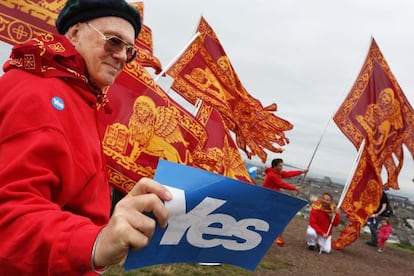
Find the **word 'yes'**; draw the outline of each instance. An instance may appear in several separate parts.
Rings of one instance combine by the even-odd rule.
[[[191,245],[202,248],[211,248],[221,245],[225,248],[230,250],[241,251],[252,249],[259,245],[262,240],[261,235],[255,231],[263,231],[267,232],[269,229],[269,224],[263,220],[252,218],[244,219],[237,221],[230,215],[218,213],[212,214],[211,213],[227,202],[226,201],[209,197],[207,197],[186,214],[186,204],[184,191],[176,188],[168,187],[169,189],[174,191],[174,199],[179,198],[179,205],[174,205],[175,209],[170,211],[170,217],[167,228],[160,242],[161,245],[176,245],[180,242],[186,231],[187,231],[186,239]],[[206,234],[224,238],[214,238],[208,239],[202,238]],[[239,241],[244,239],[244,243]],[[231,239],[233,237],[239,240]],[[222,227],[215,227],[218,225]]]

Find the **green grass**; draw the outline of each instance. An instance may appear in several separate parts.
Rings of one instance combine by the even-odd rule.
[[[196,264],[183,264],[179,264],[167,265],[158,265],[129,271],[125,272],[121,266],[114,266],[104,274],[110,276],[127,275],[125,276],[142,275],[150,275],[154,276],[159,275],[181,275],[185,276],[196,275],[227,275],[231,276],[242,275],[253,275],[253,273],[247,270],[242,269],[234,266],[229,265],[207,266]]]
[[[284,270],[294,266],[294,264],[272,260],[264,258],[257,267],[255,273],[235,266],[229,265],[208,266],[196,264],[184,264],[184,263],[164,265],[158,265],[127,271],[124,270],[122,265],[117,265],[110,268],[105,274],[107,276],[136,276],[134,275],[154,276],[183,275],[183,276],[204,275],[208,275],[249,276],[260,274],[265,274],[272,272]],[[410,253],[414,253],[414,246],[406,244],[389,244],[393,247]]]
[[[278,262],[262,260],[263,261],[259,264],[258,269],[272,271],[276,271],[287,268],[292,267],[293,265],[288,263]]]
[[[251,271],[230,265],[225,265],[209,266],[196,264],[192,264],[178,263],[180,264],[158,265],[128,271],[124,271],[122,265],[117,265],[110,268],[105,274],[107,276],[130,276],[139,275],[156,276],[160,275],[164,276],[173,275],[187,276],[198,275],[215,275],[238,276],[238,275],[245,276],[250,276],[255,274]],[[281,262],[270,261],[263,259],[257,267],[255,272],[261,271],[264,272],[276,271],[292,267],[292,264]]]
[[[393,244],[392,246],[402,249],[402,250],[414,253],[414,246],[412,246],[408,244],[400,243],[396,243],[398,244]]]

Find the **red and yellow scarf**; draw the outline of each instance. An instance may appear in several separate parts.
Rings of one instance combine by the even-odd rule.
[[[315,210],[320,210],[327,213],[331,213],[335,211],[336,207],[336,206],[332,204],[328,207],[330,208],[325,208],[321,201],[322,200],[318,200],[314,202],[313,202],[311,206],[312,209]]]
[[[62,35],[52,34],[44,34],[34,38],[26,43],[19,45],[15,45],[12,50],[9,60],[4,64],[3,69],[6,72],[13,68],[19,68],[34,74],[47,78],[55,77],[65,79],[66,82],[79,87],[85,91],[89,91],[88,95],[83,95],[91,104],[95,104],[97,108],[104,106],[108,101],[106,95],[106,90],[101,90],[96,87],[90,82],[84,61],[80,55],[66,37]]]

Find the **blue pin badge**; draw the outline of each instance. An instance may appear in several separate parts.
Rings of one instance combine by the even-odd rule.
[[[56,96],[52,98],[51,101],[52,106],[57,110],[61,111],[63,110],[65,106],[64,102],[61,97]]]

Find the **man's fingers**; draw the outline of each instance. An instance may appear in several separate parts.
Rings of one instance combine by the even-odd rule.
[[[125,241],[126,248],[140,249],[148,245],[149,241],[152,236],[154,229],[154,227],[151,228],[149,225],[155,226],[155,221],[150,218],[145,216],[146,215],[140,214],[146,218],[142,219],[141,218],[139,223],[135,223],[135,227],[129,223],[122,232],[122,239],[124,243]],[[147,222],[151,220],[153,222]]]
[[[128,222],[135,228],[137,228],[136,222],[139,221],[140,216],[146,216],[140,213],[144,213],[142,212],[152,213],[157,221],[162,228],[166,225],[168,218],[168,211],[164,204],[158,196],[154,194],[146,194],[134,196],[129,194],[118,202],[113,215],[121,215],[127,218]]]
[[[133,208],[137,211],[136,215],[143,215],[142,212],[152,213],[160,226],[163,227],[167,224],[168,216],[168,211],[163,203],[156,195],[152,194],[147,194],[143,195],[132,197],[133,203]],[[133,222],[136,219],[132,218]]]
[[[100,265],[105,265],[119,262],[127,253],[128,248],[139,249],[146,247],[154,232],[157,222],[162,226],[167,225],[168,215],[168,211],[163,202],[172,199],[172,196],[166,187],[151,179],[147,178],[142,178],[125,197],[118,202],[107,226],[102,230],[102,234],[96,247],[95,264]],[[147,215],[144,213],[152,213]]]
[[[99,249],[96,260],[101,264],[113,263],[114,260],[118,261],[124,257],[128,248],[140,249],[146,246],[153,235],[157,221],[161,227],[167,225],[168,215],[168,211],[163,202],[173,199],[168,189],[152,179],[146,178],[142,178],[125,197],[118,202],[111,217],[110,221],[102,233],[102,238],[99,243]]]
[[[131,190],[129,194],[134,196],[139,195],[150,193],[154,193],[155,194],[163,200],[167,200],[168,201],[172,199],[172,196],[168,189],[159,183],[149,178],[141,178]]]
[[[135,216],[134,217],[129,219],[129,223],[133,229],[137,230],[138,231],[144,235],[149,239],[152,237],[156,224],[155,220],[152,218],[144,214],[137,212]]]

